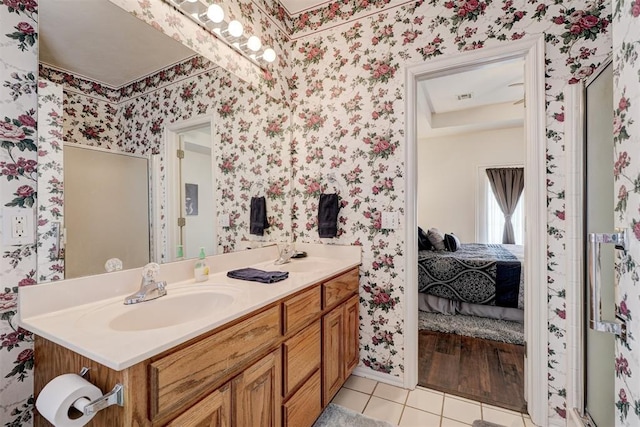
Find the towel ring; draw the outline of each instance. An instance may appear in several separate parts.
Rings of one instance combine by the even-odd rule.
[[[337,194],[341,194],[343,189],[336,176],[335,173],[330,173],[326,175],[327,188],[330,184],[332,186],[335,193]]]
[[[251,194],[255,187],[256,194],[255,192],[255,196],[264,196],[266,195],[265,186],[264,180],[260,179],[251,183],[249,187],[249,193]],[[262,194],[259,194],[261,190]]]

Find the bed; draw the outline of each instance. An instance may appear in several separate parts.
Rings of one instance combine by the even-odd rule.
[[[461,245],[456,252],[440,251],[418,251],[418,272],[419,308],[424,311],[448,314],[463,314],[505,320],[524,322],[524,281],[523,246],[509,245],[470,243]]]

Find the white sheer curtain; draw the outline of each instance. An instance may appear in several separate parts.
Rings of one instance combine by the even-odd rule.
[[[504,216],[493,193],[490,182],[486,179],[485,191],[487,204],[486,226],[487,234],[487,243],[496,243],[501,244],[504,230]],[[524,245],[524,192],[520,198],[511,219],[514,230],[515,244]]]

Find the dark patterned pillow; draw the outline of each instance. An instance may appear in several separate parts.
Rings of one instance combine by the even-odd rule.
[[[459,238],[452,233],[450,234],[445,234],[444,238],[444,242],[445,248],[448,251],[453,252],[457,251],[460,247],[461,244]]]
[[[421,227],[418,227],[418,249],[421,250],[432,250],[433,246],[429,240],[427,235]]]
[[[434,249],[438,251],[445,251],[444,239],[444,235],[436,228],[430,228],[427,233],[428,239],[432,244]]]

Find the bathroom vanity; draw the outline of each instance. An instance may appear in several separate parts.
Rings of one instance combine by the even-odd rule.
[[[228,279],[225,271],[215,267],[222,265],[227,269],[250,265],[265,269],[279,269],[271,264],[277,253],[275,247],[235,254],[209,257],[208,262],[215,272],[205,284],[196,284],[191,280],[176,281],[171,278],[185,276],[180,264],[193,264],[187,261],[163,266],[169,283],[167,297],[142,303],[130,311],[114,297],[42,313],[45,304],[35,302],[37,298],[46,298],[56,284],[38,286],[44,294],[26,293],[21,301],[27,311],[21,320],[22,325],[37,334],[35,346],[35,390],[36,396],[46,383],[60,374],[79,372],[82,367],[90,367],[89,381],[107,393],[117,382],[124,385],[124,407],[111,406],[99,412],[88,425],[111,426],[311,426],[358,364],[360,248],[316,245],[304,246],[310,257],[281,267],[290,271],[289,279],[272,285]],[[198,309],[221,296],[228,296],[212,315]],[[180,319],[170,308],[172,301],[186,316]],[[66,282],[57,290],[67,296],[72,284]],[[36,415],[36,426],[50,425],[44,418]],[[154,304],[164,300],[157,315],[153,315]],[[128,314],[142,308],[142,316]],[[160,320],[147,320],[152,315]]]

